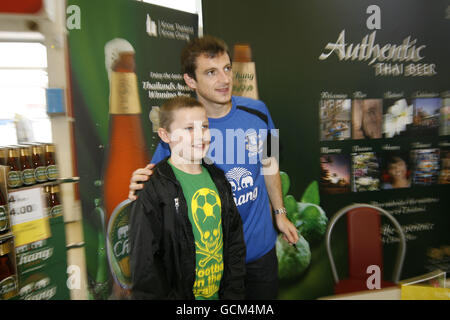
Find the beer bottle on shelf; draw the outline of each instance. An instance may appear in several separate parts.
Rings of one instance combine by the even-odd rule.
[[[124,39],[117,38],[108,42],[105,46],[105,62],[110,84],[109,109],[109,136],[103,172],[103,203],[106,211],[105,222],[106,226],[115,207],[122,201],[128,197],[128,188],[131,175],[134,170],[145,166],[150,162],[141,124],[141,108],[138,91],[137,77],[135,73],[135,51],[131,44]]]
[[[8,207],[5,196],[4,196],[2,191],[0,189],[0,234],[8,232],[10,228],[9,216],[8,215]]]
[[[17,291],[17,286],[15,270],[11,260],[10,253],[12,249],[12,243],[10,239],[6,240],[1,240],[0,243],[0,299],[9,299],[16,295]]]
[[[22,176],[22,180],[24,185],[27,186],[35,184],[36,182],[34,169],[31,160],[31,151],[30,147],[26,146],[21,146],[20,149],[20,161]]]
[[[51,217],[51,211],[50,194],[50,187],[52,187],[48,185],[44,187],[44,192],[46,208],[46,216]]]
[[[0,165],[6,165],[6,163],[8,155],[8,149],[5,147],[1,147],[0,150]]]
[[[45,163],[45,155],[44,151],[43,146],[35,144],[36,145],[32,145],[32,165],[33,165],[36,182],[39,183],[46,182],[47,180],[46,168]]]
[[[20,166],[19,157],[19,149],[16,147],[9,147],[8,150],[7,166],[9,166],[9,170],[7,180],[8,187],[13,188],[19,187],[23,184]]]
[[[258,94],[256,76],[256,69],[255,64],[252,60],[252,54],[251,49],[249,44],[244,43],[240,44],[234,44],[233,61],[233,95],[249,97],[249,98],[258,99]]]
[[[47,179],[51,181],[57,179],[59,174],[58,173],[58,166],[57,168],[55,157],[56,159],[55,152],[55,145],[53,144],[45,144],[45,162]]]
[[[50,212],[49,217],[54,218],[61,216],[63,214],[61,202],[59,196],[59,186],[55,185],[50,187],[49,201],[50,205]]]
[[[55,185],[51,185],[49,189],[50,189],[49,196],[49,203],[50,207],[49,210],[49,217],[53,218],[56,217],[60,216],[63,214],[61,202],[60,201],[59,186]]]

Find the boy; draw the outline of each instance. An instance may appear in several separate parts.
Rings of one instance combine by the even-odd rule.
[[[221,170],[202,161],[209,147],[210,137],[206,112],[201,103],[190,97],[178,97],[165,102],[160,111],[160,127],[157,135],[170,146],[171,156],[163,160],[155,167],[153,176],[144,186],[133,206],[130,218],[130,265],[132,277],[132,299],[244,299],[245,256],[246,252],[241,218],[234,203],[230,185]]]

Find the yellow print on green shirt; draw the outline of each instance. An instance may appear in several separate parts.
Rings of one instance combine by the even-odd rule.
[[[196,297],[210,298],[219,291],[220,283],[223,273],[223,262],[219,263],[214,263],[207,267],[203,268],[198,267],[196,270],[196,280],[193,287],[193,292]]]
[[[207,188],[200,188],[194,195],[191,202],[192,214],[195,225],[201,237],[200,242],[196,240],[196,253],[203,256],[198,263],[199,267],[204,267],[214,259],[217,263],[221,263],[223,259],[222,249],[223,245],[223,237],[221,223],[221,203],[220,198],[214,190]]]

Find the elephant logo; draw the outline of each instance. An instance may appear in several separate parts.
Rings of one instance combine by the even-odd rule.
[[[246,177],[242,177],[241,182],[241,187],[244,188],[250,187],[253,186],[253,180],[252,176],[244,176]]]
[[[240,191],[249,187],[253,187],[254,181],[251,172],[244,168],[240,167],[235,167],[226,173],[226,176],[232,187],[233,192]]]
[[[128,230],[129,226],[128,225],[124,225],[126,226],[123,226],[119,228],[118,227],[118,231],[117,233],[118,239],[124,239],[128,238]]]
[[[38,289],[44,288],[50,284],[50,279],[47,277],[44,278],[40,280],[35,283],[35,290],[40,290]]]

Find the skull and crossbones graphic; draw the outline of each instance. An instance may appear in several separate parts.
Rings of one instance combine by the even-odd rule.
[[[223,257],[220,251],[221,251],[223,244],[223,238],[221,222],[221,203],[220,198],[216,192],[208,188],[202,188],[197,191],[192,198],[191,206],[192,210],[192,214],[195,225],[201,236],[200,241],[196,241],[197,254],[198,253],[204,256],[199,262],[199,267],[205,267],[207,263],[214,259],[219,263],[222,262]]]

